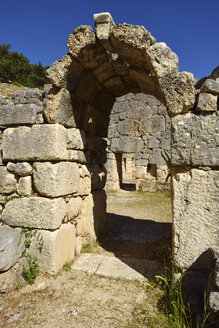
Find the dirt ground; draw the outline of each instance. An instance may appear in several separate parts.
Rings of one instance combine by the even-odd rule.
[[[11,327],[22,328],[41,328],[39,327],[51,328],[55,327],[60,328],[103,328],[107,327],[116,328],[168,328],[167,319],[160,310],[159,301],[163,293],[155,283],[146,279],[143,281],[130,281],[103,277],[74,270],[69,267],[67,267],[55,276],[39,275],[33,285],[27,285],[23,282],[18,283],[15,289],[10,291],[6,291],[0,295],[0,328],[7,328]],[[169,222],[171,221],[171,215],[170,200],[165,193],[155,195],[146,193],[127,192],[111,193],[108,196],[108,212],[131,216],[140,219],[146,219]],[[86,250],[91,252],[92,248]]]

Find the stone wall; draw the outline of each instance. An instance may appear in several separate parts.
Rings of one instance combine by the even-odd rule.
[[[85,132],[74,127],[67,128],[59,124],[47,124],[44,112],[44,104],[46,107],[46,93],[42,93],[36,89],[26,89],[13,97],[12,101],[2,101],[1,108],[0,124],[2,128],[0,141],[1,149],[0,180],[0,192],[1,216],[0,239],[6,243],[1,245],[7,256],[0,263],[0,271],[4,271],[14,265],[21,255],[24,248],[24,244],[19,248],[19,252],[14,251],[9,254],[7,252],[8,243],[4,236],[6,230],[13,242],[23,237],[21,229],[33,229],[39,232],[43,240],[43,248],[39,251],[34,240],[28,252],[33,256],[37,256],[41,270],[54,273],[61,269],[64,263],[72,260],[75,254],[79,254],[83,244],[95,240],[98,232],[99,219],[103,228],[105,215],[105,192],[101,189],[104,185],[105,173],[104,167],[96,162],[92,164],[95,157],[95,150],[92,154],[87,144]],[[92,137],[87,138],[91,145],[96,144]]]
[[[118,166],[122,165],[121,169],[122,173],[123,182],[136,182],[136,190],[153,191],[151,192],[169,189],[169,183],[167,183],[168,169],[167,164],[164,158],[170,154],[171,142],[171,121],[168,115],[167,110],[163,104],[153,96],[141,94],[134,94],[130,93],[117,99],[111,111],[108,133],[108,138],[107,161],[106,165],[107,173],[107,183],[106,187],[110,190],[114,190],[119,189],[121,181],[119,182]]]

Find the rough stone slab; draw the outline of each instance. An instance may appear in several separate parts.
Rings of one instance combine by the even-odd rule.
[[[86,145],[86,136],[84,131],[76,128],[66,129],[67,147],[69,149],[84,150]]]
[[[94,16],[95,28],[97,37],[101,42],[107,49],[111,49],[110,42],[108,41],[109,35],[111,31],[112,28],[115,24],[111,15],[109,12],[101,12],[103,13],[94,14]]]
[[[197,107],[196,110],[202,112],[217,111],[217,101],[218,97],[215,95],[214,95],[207,93],[200,93],[198,97]]]
[[[172,165],[187,165],[210,166],[214,166],[219,165],[219,117],[215,114],[203,116],[190,113],[178,116],[173,118],[172,121],[173,134],[172,135]]]
[[[42,252],[41,253],[37,247],[37,243],[32,242],[30,247],[29,252],[33,257],[37,257],[39,266],[41,271],[51,273],[49,274],[54,274],[61,270],[63,266],[66,262],[70,262],[73,260],[75,253],[76,236],[75,235],[75,228],[74,224],[68,223],[66,224],[62,224],[58,230],[52,231],[41,230],[39,233],[41,234],[43,242]]]
[[[30,196],[32,192],[32,180],[31,176],[27,176],[25,177],[21,177],[18,182],[17,191],[18,195],[23,196]]]
[[[82,178],[81,176],[78,187],[77,194],[81,196],[89,195],[89,194],[91,191],[91,178],[87,176],[86,176]]]
[[[68,162],[61,162],[53,164],[49,162],[40,163],[39,162],[34,163],[33,178],[33,182],[36,189],[38,193],[44,196],[51,197],[57,197],[74,193],[78,192],[80,175],[78,166],[76,163]]]
[[[41,197],[31,197],[29,198],[23,198],[13,199],[7,203],[2,213],[2,218],[3,222],[11,226],[24,227],[28,228],[49,229],[53,230],[59,228],[65,216],[66,212],[66,205],[65,201],[61,198],[55,199],[54,200]]]
[[[5,271],[12,267],[18,260],[21,256],[24,249],[24,236],[19,228],[13,229],[9,227],[0,227],[0,272]]]
[[[219,82],[216,81],[212,79],[207,79],[203,84],[201,88],[200,92],[204,92],[213,94],[214,95],[219,95]]]
[[[37,119],[37,115],[38,113],[43,111],[43,104],[19,104],[15,105],[12,103],[13,104],[4,105],[0,107],[0,125],[7,126],[15,125],[20,124],[32,124],[36,123]]]
[[[9,194],[13,193],[16,189],[17,182],[13,174],[9,173],[6,168],[5,166],[0,166],[0,193],[5,194]]]
[[[14,128],[9,128],[4,131],[3,136],[3,158],[6,160],[29,161],[38,160],[57,160],[68,159],[68,152],[66,148],[66,131],[64,127],[58,124],[49,125],[45,124],[46,125],[35,125],[31,127],[25,127],[25,126]]]
[[[13,173],[18,176],[26,176],[32,173],[32,167],[29,163],[25,162],[17,163],[8,162],[7,167],[7,169],[8,171]]]
[[[23,88],[20,92],[13,95],[12,96],[12,101],[16,104],[42,104],[42,93],[44,93],[37,88]]]
[[[91,26],[81,25],[73,31],[73,32],[68,38],[67,42],[67,46],[71,54],[75,57],[77,57],[81,52],[84,48],[89,47],[95,44],[96,42],[96,37],[94,32],[93,31]],[[79,59],[80,61],[80,56]]]
[[[150,57],[152,65],[158,77],[159,78],[166,75],[167,74],[173,73],[177,73],[178,71],[179,60],[177,55],[173,52],[171,50],[164,42],[159,42],[161,43],[156,43],[150,47],[147,51],[147,52]]]
[[[89,163],[90,161],[90,152],[88,151],[74,150],[70,149],[68,150],[69,158],[68,156],[69,161],[73,161],[79,163]]]
[[[91,274],[95,274],[105,276],[111,278],[117,279],[134,280],[144,280],[145,276],[132,268],[131,265],[135,264],[135,266],[141,268],[145,267],[146,268],[145,272],[151,265],[151,261],[135,259],[117,258],[100,254],[92,254],[84,253],[79,256],[76,260],[72,266],[72,269],[77,270],[83,271]]]
[[[219,193],[218,189],[219,183],[219,171],[213,170],[208,171],[193,169],[187,172],[176,168],[173,172],[173,214],[174,236],[174,261],[181,270],[188,269],[192,264],[195,269],[200,268],[203,253],[209,248],[218,248],[218,237],[219,217],[218,213],[219,209]]]
[[[90,194],[83,200],[80,219],[78,220],[77,221],[76,229],[77,235],[81,235],[82,237],[86,239],[87,242],[91,242],[96,240],[95,228],[94,225],[93,200],[92,194]]]

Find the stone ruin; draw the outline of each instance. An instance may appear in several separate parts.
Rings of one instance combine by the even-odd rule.
[[[127,24],[115,24],[109,13],[94,14],[95,24],[95,32],[88,26],[81,26],[75,29],[67,41],[69,52],[47,70],[47,76],[53,88],[44,91],[44,96],[37,90],[26,90],[15,96],[12,101],[1,101],[0,123],[2,130],[0,173],[0,192],[1,216],[0,239],[0,267],[1,275],[15,265],[24,250],[24,230],[36,231],[28,251],[31,256],[36,256],[41,270],[53,274],[60,270],[65,262],[70,261],[80,253],[83,244],[99,238],[104,228],[106,209],[105,183],[106,179],[107,141],[106,140],[110,118],[110,113],[117,98],[130,93],[150,95],[156,98],[161,104],[159,108],[166,108],[171,122],[171,178],[173,221],[173,232],[172,237],[174,262],[179,272],[183,273],[184,284],[188,291],[188,299],[197,313],[200,309],[193,304],[193,297],[198,284],[203,290],[211,285],[210,304],[214,316],[218,316],[219,304],[219,276],[218,259],[219,237],[219,145],[218,122],[219,68],[215,69],[209,77],[196,88],[193,74],[186,72],[178,72],[178,58],[164,42],[159,43],[143,26],[135,26]],[[39,232],[43,247],[39,247],[35,239]],[[151,158],[139,157],[137,161],[147,160]],[[119,147],[112,139],[111,146]],[[133,107],[133,115],[138,112]]]
[[[113,106],[110,118],[108,133],[107,162],[105,166],[107,171],[106,189],[111,190],[117,190],[126,183],[136,185],[136,190],[148,191],[153,192],[158,191],[169,190],[169,183],[168,178],[169,170],[166,161],[170,157],[171,143],[171,121],[165,106],[153,96],[142,94],[137,94],[129,93],[129,94],[118,98]]]

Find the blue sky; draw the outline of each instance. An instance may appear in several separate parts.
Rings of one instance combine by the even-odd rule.
[[[109,11],[113,16],[115,23],[126,23],[145,26],[157,40],[159,42],[165,42],[179,56],[180,66],[180,71],[187,71],[191,72],[198,78],[208,75],[219,63],[219,0],[142,0],[113,0],[109,1],[99,0],[63,0],[59,1],[53,0],[39,0],[35,1],[19,0],[6,0],[1,2],[0,37],[0,43],[9,43],[12,45],[11,50],[21,53],[28,57],[31,63],[37,63],[41,61],[43,65],[50,65],[55,61],[61,58],[67,51],[66,45],[68,36],[78,25],[90,25],[94,27],[93,14],[98,12]]]

